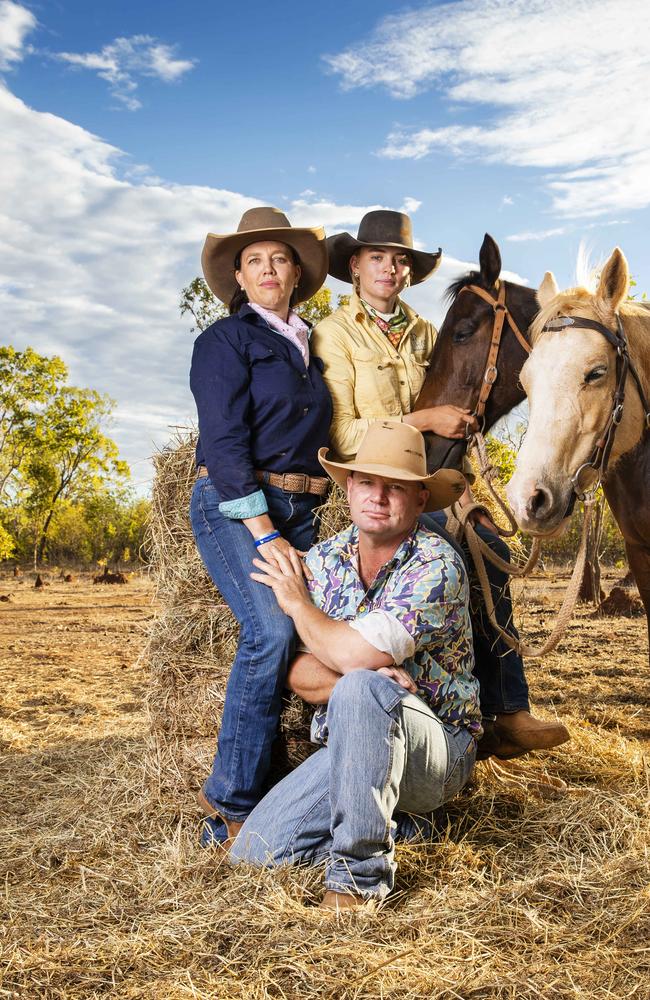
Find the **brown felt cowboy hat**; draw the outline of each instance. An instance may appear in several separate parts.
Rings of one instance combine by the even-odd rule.
[[[433,273],[440,263],[442,252],[440,248],[436,254],[414,249],[411,220],[407,214],[382,209],[369,212],[361,219],[356,239],[346,232],[334,235],[327,239],[329,258],[329,274],[338,279],[348,283],[352,281],[349,268],[350,257],[361,247],[393,247],[401,249],[408,253],[412,260],[411,285],[417,284],[425,280]]]
[[[202,252],[201,263],[206,282],[215,295],[223,302],[228,303],[238,288],[235,276],[235,257],[248,245],[262,241],[275,241],[287,244],[296,251],[300,259],[301,275],[295,294],[295,302],[306,301],[322,286],[327,273],[327,252],[324,229],[320,227],[306,228],[295,228],[281,211],[272,207],[258,207],[246,211],[241,218],[236,233],[220,235],[208,233]]]
[[[365,434],[355,458],[349,462],[334,461],[327,448],[320,448],[318,455],[320,464],[336,483],[345,490],[347,477],[351,471],[363,472],[395,480],[419,482],[430,491],[424,510],[431,511],[444,509],[459,499],[466,487],[465,477],[459,472],[451,469],[441,469],[431,475],[427,474],[425,443],[422,434],[415,428],[407,424],[389,420],[373,422]]]

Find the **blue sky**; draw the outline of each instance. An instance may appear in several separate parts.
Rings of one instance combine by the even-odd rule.
[[[243,210],[258,202],[283,206],[293,222],[353,230],[370,207],[408,208],[420,246],[445,250],[445,262],[434,280],[411,293],[412,304],[439,321],[443,285],[475,259],[486,229],[500,242],[505,268],[534,285],[550,267],[563,287],[572,281],[578,247],[584,238],[596,259],[620,244],[641,290],[650,290],[650,110],[650,12],[644,0],[479,0],[402,5],[356,0],[354,4],[141,2],[51,0],[46,4],[0,0],[0,146],[5,166],[0,181],[0,301],[4,317],[4,340],[63,356],[75,382],[109,392],[118,402],[113,433],[143,487],[150,474],[146,456],[194,412],[186,381],[192,338],[176,307],[181,287],[196,274],[204,233],[234,229]]]

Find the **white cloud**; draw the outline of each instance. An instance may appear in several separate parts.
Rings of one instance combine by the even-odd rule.
[[[582,232],[599,228],[605,228],[611,226],[619,227],[623,225],[629,224],[628,220],[613,219],[605,221],[600,220],[596,222],[588,223],[574,224],[546,229],[537,231],[528,231],[512,234],[505,237],[508,242],[536,242],[543,241],[549,238],[570,234],[578,231]]]
[[[514,205],[514,200],[511,196],[503,195],[501,202],[501,207],[508,207]]]
[[[341,54],[326,58],[331,69],[341,75],[344,88],[384,86],[395,98],[408,98],[434,85],[457,105],[480,105],[482,116],[493,115],[485,124],[457,124],[411,129],[394,127],[380,153],[389,158],[421,158],[435,150],[552,171],[545,179],[557,213],[573,216],[586,216],[650,205],[650,116],[647,109],[647,88],[650,69],[650,8],[645,0],[575,0],[568,4],[563,0],[461,0],[385,18],[366,42],[356,44]]]
[[[84,53],[61,52],[56,54],[57,58],[73,66],[97,72],[98,76],[108,82],[112,94],[129,110],[136,110],[142,106],[135,94],[137,87],[136,77],[141,76],[157,78],[165,82],[174,82],[195,65],[195,59],[175,59],[173,48],[147,35],[137,35],[129,38],[118,38],[98,52]]]
[[[26,35],[36,27],[37,21],[34,15],[24,7],[9,0],[0,0],[0,70],[10,69],[13,64],[22,60],[25,50],[24,46]]]
[[[233,232],[243,211],[261,202],[244,194],[200,186],[163,183],[124,166],[121,151],[81,128],[52,114],[35,112],[0,84],[0,133],[3,137],[3,169],[0,173],[0,304],[3,342],[22,348],[28,344],[44,354],[59,353],[70,367],[73,383],[109,393],[117,402],[113,434],[127,460],[138,462],[170,437],[169,425],[188,423],[195,412],[188,386],[188,371],[193,339],[188,319],[179,317],[180,290],[200,271],[200,253],[206,232]],[[325,224],[331,231],[355,226],[369,207],[302,198],[288,202],[287,213],[295,225]]]
[[[509,242],[519,242],[542,241],[549,238],[566,234],[568,228],[564,227],[557,227],[538,231],[530,231],[508,235],[506,238]]]
[[[405,197],[402,205],[400,209],[401,212],[411,215],[418,211],[422,204],[421,201],[409,196]]]

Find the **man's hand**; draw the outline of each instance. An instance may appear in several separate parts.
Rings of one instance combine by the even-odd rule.
[[[394,666],[387,666],[378,668],[377,672],[385,675],[396,681],[398,684],[412,693],[417,693],[417,685],[411,676],[407,671],[400,667]]]
[[[270,587],[273,591],[279,606],[284,613],[293,618],[293,611],[301,604],[312,605],[305,583],[303,572],[303,565],[299,555],[295,549],[291,548],[286,552],[276,549],[273,554],[273,563],[255,558],[252,563],[258,567],[258,571],[250,574],[251,578]]]

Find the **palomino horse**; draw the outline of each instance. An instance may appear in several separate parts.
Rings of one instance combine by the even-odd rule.
[[[480,270],[463,276],[450,286],[451,304],[440,330],[430,361],[430,370],[416,407],[420,408],[451,403],[476,412],[482,387],[491,383],[491,390],[484,406],[483,429],[487,430],[526,397],[518,377],[528,354],[513,333],[511,322],[525,335],[539,309],[536,293],[529,288],[510,282],[500,280],[501,260],[497,243],[486,233],[480,253]],[[648,434],[632,452],[624,455],[614,468],[610,465],[604,485],[605,493],[625,539],[629,562],[650,621],[650,443]],[[467,443],[427,434],[429,469],[442,465],[458,468]],[[488,360],[499,306],[498,295],[503,288],[506,313],[494,372],[490,371]]]
[[[602,481],[604,492],[624,537],[629,563],[650,621],[650,403],[650,314],[644,306],[628,302],[629,270],[623,253],[616,247],[603,269],[595,295],[582,288],[560,292],[552,274],[547,273],[537,295],[541,309],[531,328],[532,353],[521,370],[521,382],[528,396],[530,409],[528,429],[507,494],[521,529],[540,536],[554,532],[562,522],[571,500]]]

